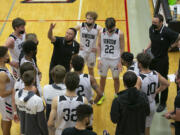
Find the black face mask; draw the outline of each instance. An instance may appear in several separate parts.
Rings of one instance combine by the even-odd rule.
[[[154,24],[152,24],[152,27],[154,30],[158,28],[158,26]]]
[[[93,25],[92,23],[87,23],[85,24],[89,27]]]
[[[9,57],[5,62],[5,63],[9,63],[10,61]]]
[[[20,34],[24,34],[26,32],[23,30],[18,33]]]

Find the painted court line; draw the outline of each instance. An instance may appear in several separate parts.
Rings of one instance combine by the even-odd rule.
[[[83,22],[87,20],[77,19],[79,20],[70,20],[72,19],[66,20],[55,20],[41,19],[37,20],[39,19],[35,20],[24,20],[27,22],[68,22],[72,21],[79,22]],[[126,22],[126,20],[121,19],[117,19],[116,22],[122,22],[122,21]],[[0,20],[0,22],[12,22],[12,20]],[[95,20],[98,22],[103,22],[106,20]]]
[[[0,35],[1,35],[3,31],[8,20],[14,6],[16,2],[16,0],[13,0],[12,4],[9,10],[8,15],[7,15],[5,20],[3,21],[4,23],[0,31]]]

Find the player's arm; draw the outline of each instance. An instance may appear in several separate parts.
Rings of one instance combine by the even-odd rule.
[[[56,41],[56,37],[54,36],[53,35],[53,29],[54,29],[56,24],[51,23],[50,26],[48,33],[48,37],[50,41],[54,43]]]
[[[86,97],[84,97],[84,104],[88,104],[89,103]]]
[[[3,98],[8,96],[12,94],[13,90],[14,89],[10,90],[6,90],[6,83],[8,83],[10,81],[6,73],[5,72],[1,72],[0,75],[0,96],[3,97]]]
[[[120,54],[121,56],[124,51],[124,43],[125,45],[124,38],[124,33],[120,31],[120,38],[119,36],[120,40]],[[122,71],[122,67],[123,69],[122,65],[121,60],[120,61],[119,59],[118,67],[119,71]],[[121,59],[121,57],[119,58]]]
[[[18,122],[19,120],[19,118],[17,114],[17,109],[15,103],[15,90],[14,88],[12,92],[12,95],[11,99],[12,97],[12,102],[13,114],[13,118],[15,122]]]
[[[135,87],[139,90],[140,90],[142,83],[140,77],[137,77],[137,81]]]
[[[5,43],[5,46],[9,49],[13,49],[14,47],[14,39],[11,37],[9,37]]]
[[[95,105],[100,99],[103,95],[103,93],[101,92],[99,87],[94,77],[92,76],[90,76],[90,80],[92,88],[95,90],[96,94],[97,94],[95,99],[94,101]]]
[[[121,53],[121,56],[124,51],[124,47],[125,43],[124,38],[124,33],[120,31],[120,55]]]
[[[147,51],[150,47],[151,49],[151,40],[148,45],[144,50],[144,53],[146,53],[146,49]]]
[[[80,29],[81,25],[80,24],[74,27],[78,32]]]
[[[160,84],[160,86],[156,91],[156,93],[158,93],[166,89],[170,84],[167,79],[166,79],[158,73],[158,80]]]
[[[52,105],[50,114],[48,122],[48,126],[50,127],[54,126],[54,121],[56,117],[57,113],[57,101],[58,97],[55,97],[52,102]]]
[[[98,40],[97,53],[98,67],[99,69],[101,65],[101,59],[100,61],[101,53],[101,31],[98,37]]]

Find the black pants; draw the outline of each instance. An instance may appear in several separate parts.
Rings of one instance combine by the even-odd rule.
[[[164,56],[166,57],[158,58],[153,59],[150,65],[150,69],[153,70],[154,70],[160,73],[163,77],[167,79],[168,72],[169,68],[169,61],[168,56]],[[165,105],[167,100],[168,94],[168,88],[166,89],[162,92],[161,91],[160,103],[161,105]],[[159,94],[157,94],[155,99],[157,104],[159,101]]]
[[[180,126],[175,125],[175,135],[180,135]]]

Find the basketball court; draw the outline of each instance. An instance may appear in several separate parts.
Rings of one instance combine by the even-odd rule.
[[[41,84],[42,87],[49,82],[49,66],[52,54],[53,46],[47,37],[48,30],[51,23],[56,23],[56,26],[54,30],[54,35],[60,36],[64,36],[67,29],[71,27],[74,27],[81,22],[85,21],[85,13],[88,11],[94,11],[98,13],[98,18],[96,23],[104,27],[104,22],[107,17],[114,17],[116,20],[116,25],[120,30],[124,32],[125,38],[125,51],[130,51],[129,27],[128,25],[127,0],[30,0],[26,1],[22,0],[1,0],[0,9],[0,45],[4,45],[6,40],[13,30],[11,24],[12,20],[17,17],[20,17],[26,20],[26,33],[35,33],[39,40],[38,51],[37,56],[37,60],[39,68],[42,73],[42,77]],[[113,135],[115,131],[115,125],[111,123],[110,116],[110,110],[112,102],[114,96],[113,81],[111,77],[111,73],[109,71],[105,92],[105,100],[103,104],[99,106],[93,106],[94,110],[94,122],[93,126],[95,132],[100,135],[104,129],[108,130],[111,135]],[[174,58],[179,54],[172,54],[170,60],[172,64],[170,66],[170,73],[173,73],[177,70],[178,64]],[[173,100],[175,96],[175,84],[172,84],[169,88],[174,90],[170,94],[168,107],[171,109],[173,108]],[[11,134],[14,135],[20,135],[19,124],[13,123]],[[121,81],[120,91],[124,89],[122,81],[122,76],[126,69],[125,68],[121,74],[120,73]],[[97,67],[95,67],[95,76],[99,84],[99,77]],[[79,34],[76,39],[79,41]],[[87,74],[87,67],[85,71]],[[0,129],[0,135],[2,134]],[[135,50],[131,50],[132,52]]]

